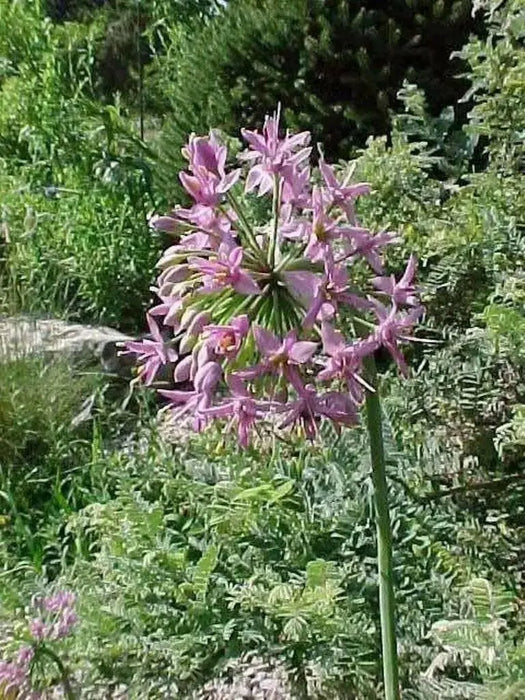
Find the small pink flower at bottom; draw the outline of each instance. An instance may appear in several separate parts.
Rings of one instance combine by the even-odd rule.
[[[9,698],[28,697],[24,695],[21,695],[28,686],[29,681],[28,674],[28,669],[26,665],[13,662],[0,661],[0,691],[3,697]]]
[[[51,596],[44,598],[43,603],[43,607],[46,611],[53,612],[61,612],[65,610],[74,608],[76,601],[76,595],[70,591],[59,591],[59,592]]]
[[[43,641],[49,637],[51,630],[51,626],[47,624],[40,618],[35,618],[30,622],[29,626],[29,630],[31,635],[34,640],[39,642]]]

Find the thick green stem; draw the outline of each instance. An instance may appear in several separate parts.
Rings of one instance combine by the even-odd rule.
[[[69,679],[69,675],[63,663],[58,655],[47,646],[43,645],[39,647],[39,653],[48,656],[56,665],[60,674],[65,697],[69,700],[75,700],[76,696],[71,686]]]
[[[378,390],[377,372],[374,359],[371,355],[365,360],[366,379],[377,391],[366,391],[366,408],[367,426],[369,434],[376,519],[380,608],[383,675],[386,700],[399,700],[400,696],[395,625],[395,601],[393,579],[392,550],[392,534],[388,504],[381,408]]]

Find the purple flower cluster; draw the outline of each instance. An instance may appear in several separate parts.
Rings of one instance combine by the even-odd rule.
[[[32,647],[28,646],[24,646],[19,651],[14,661],[4,661],[0,660],[0,691],[2,698],[26,698],[29,700],[37,699],[40,695],[36,692],[31,690],[30,667],[34,654]]]
[[[76,601],[76,597],[74,593],[67,591],[60,591],[57,593],[35,602],[35,607],[40,610],[40,615],[32,620],[29,626],[31,637],[38,642],[58,640],[67,636],[71,633],[72,629],[78,621],[78,617],[75,610]]]
[[[374,233],[359,224],[355,211],[356,199],[371,192],[368,183],[341,182],[321,154],[317,171],[310,166],[310,133],[279,136],[279,114],[266,118],[262,132],[241,130],[249,148],[240,155],[241,166],[227,173],[227,150],[213,133],[208,137],[192,135],[183,153],[188,162],[188,171],[180,174],[181,183],[192,200],[192,207],[174,209],[170,215],[153,218],[152,226],[178,236],[177,242],[164,251],[158,265],[161,271],[155,291],[161,301],[147,314],[152,339],[128,344],[127,351],[137,353],[143,380],[151,385],[161,365],[174,363],[174,381],[192,381],[191,391],[162,390],[176,417],[192,413],[196,430],[202,430],[214,419],[226,419],[236,425],[240,444],[246,446],[257,423],[267,415],[278,416],[280,427],[299,426],[310,439],[316,436],[322,418],[338,428],[355,424],[365,390],[373,390],[363,377],[363,360],[381,347],[387,349],[403,373],[408,371],[400,346],[408,340],[423,311],[414,282],[417,261],[412,256],[400,280],[384,272],[384,250],[398,239],[392,231]],[[268,198],[268,220],[262,224],[251,214],[250,198]],[[369,282],[357,290],[354,280],[367,277]]]
[[[0,661],[0,697],[24,698],[28,700],[35,700],[41,697],[41,693],[32,689],[31,682],[31,665],[41,646],[46,643],[56,641],[70,635],[78,619],[75,611],[76,597],[71,591],[60,591],[53,595],[39,599],[35,599],[33,603],[39,614],[29,622],[29,634],[31,641],[30,645],[23,645],[19,650],[15,659],[11,661]]]

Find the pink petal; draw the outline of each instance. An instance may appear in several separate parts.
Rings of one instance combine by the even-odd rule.
[[[202,409],[202,413],[209,417],[214,418],[224,418],[232,416],[234,412],[234,404],[231,400],[214,407],[206,408]]]
[[[153,317],[149,314],[146,314],[147,321],[150,332],[154,340],[158,342],[164,342],[158,326]]]
[[[245,336],[250,326],[249,316],[245,315],[241,315],[232,319],[231,325],[240,335]]]
[[[196,177],[190,175],[184,172],[179,173],[179,177],[184,188],[194,199],[198,199],[201,191],[201,185],[199,181]]]
[[[269,356],[279,351],[282,345],[281,340],[269,331],[259,326],[254,326],[253,331],[254,337],[259,350],[264,356]]]
[[[237,246],[230,251],[228,255],[228,262],[232,268],[238,268],[242,262],[243,256],[243,249],[241,246]],[[221,248],[222,250],[222,245]]]
[[[192,359],[191,355],[182,359],[176,366],[174,370],[174,382],[184,382],[189,380],[190,376],[190,371]]]
[[[266,141],[262,135],[255,131],[250,131],[245,129],[241,129],[241,133],[243,137],[254,149],[259,151],[262,153],[266,152]]]
[[[355,197],[363,195],[369,194],[371,190],[371,187],[369,183],[357,183],[344,189],[348,191],[348,195],[351,197]]]
[[[303,320],[303,327],[307,329],[311,328],[315,323],[317,319],[318,315],[323,303],[323,296],[319,293],[313,300]]]
[[[245,387],[244,383],[242,379],[239,375],[235,374],[230,374],[227,379],[227,383],[231,390],[233,397],[249,397],[249,394]]]
[[[301,300],[310,302],[318,292],[320,287],[323,283],[323,279],[321,275],[310,271],[287,271],[282,275],[291,292]]]
[[[222,368],[218,363],[212,362],[207,362],[197,370],[194,380],[195,389],[207,395],[213,391],[219,381],[222,374]]]
[[[154,229],[170,233],[175,232],[180,225],[178,221],[174,217],[168,216],[153,216],[149,221],[149,225]]]
[[[169,399],[172,403],[179,404],[184,404],[196,397],[197,393],[194,391],[167,390],[159,390],[159,394]]]
[[[289,352],[289,357],[295,364],[302,364],[309,361],[317,349],[317,343],[308,341],[297,341],[291,348]]]
[[[222,193],[226,192],[238,181],[241,174],[241,170],[237,169],[224,176],[221,180],[217,188],[217,192]]]
[[[321,335],[323,342],[323,347],[326,353],[333,356],[345,348],[345,341],[343,336],[340,332],[335,330],[332,325],[326,322],[322,322]]]
[[[256,295],[261,293],[260,289],[256,282],[246,273],[242,271],[240,271],[235,282],[233,284],[234,289],[241,294],[251,295],[252,294]]]
[[[399,282],[399,286],[405,286],[410,285],[412,281],[414,276],[417,264],[417,260],[415,256],[411,255],[408,262],[406,269],[402,277]]]
[[[259,196],[263,196],[267,194],[272,190],[274,183],[273,177],[267,172],[263,178],[263,179],[259,188]]]
[[[328,166],[324,158],[320,158],[319,163],[319,168],[324,180],[326,184],[329,188],[335,188],[340,187],[332,167]]]
[[[294,136],[287,136],[284,141],[284,144],[287,149],[292,149],[299,146],[309,143],[311,136],[310,131],[304,131],[293,135]]]

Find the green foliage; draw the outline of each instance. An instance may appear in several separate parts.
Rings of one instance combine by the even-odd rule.
[[[300,694],[307,684],[311,697],[374,698],[380,697],[376,554],[367,447],[360,427],[340,438],[328,433],[319,446],[268,441],[242,454],[232,438],[212,432],[192,439],[180,431],[176,446],[169,446],[149,419],[117,409],[101,381],[60,364],[28,359],[0,365],[0,626],[3,630],[53,576],[79,593],[82,622],[69,657],[85,693],[101,698],[122,683],[132,697],[186,697],[247,651],[283,662]],[[383,385],[403,691],[406,697],[516,699],[523,697],[523,620],[519,617],[523,553],[524,358],[523,289],[525,200],[519,137],[524,114],[520,2],[492,3],[490,36],[470,42],[461,55],[472,73],[474,106],[467,130],[457,129],[458,105],[450,109],[398,75],[402,113],[393,116],[391,138],[373,137],[351,165],[357,178],[370,181],[379,195],[359,202],[359,216],[366,224],[402,231],[406,248],[417,251],[427,312],[420,346],[412,351],[412,378],[402,381],[385,366]],[[125,327],[139,322],[156,244],[144,226],[148,209],[159,206],[150,184],[154,154],[137,140],[124,108],[93,103],[93,60],[107,15],[102,10],[100,24],[55,26],[43,17],[39,3],[7,3],[8,23],[0,26],[0,122],[2,211],[1,274],[6,310],[26,309],[105,319]],[[361,57],[360,80],[374,69],[377,54],[367,48],[369,64],[347,37],[371,37],[368,19],[375,16],[380,40],[386,9],[358,13],[353,33],[344,34],[345,3],[326,3],[316,16],[301,2],[242,3],[238,0],[190,37],[167,17],[165,3],[152,3],[160,23],[143,32],[153,53],[171,45],[165,62],[156,58],[147,78],[162,85],[169,101],[179,95],[173,126],[175,141],[213,124],[236,132],[238,120],[255,122],[285,94],[288,125],[313,126],[333,136],[332,149],[345,154],[363,116],[338,113],[324,93],[331,80],[308,82],[321,65],[340,67]],[[363,94],[363,106],[383,78],[378,70]],[[84,399],[92,406],[93,417],[76,424]],[[394,272],[407,251],[390,255]]]
[[[82,473],[90,458],[89,437],[84,426],[76,429],[72,424],[73,417],[80,411],[82,403],[96,388],[96,381],[92,375],[77,376],[64,362],[48,364],[42,360],[27,358],[0,363],[0,378],[2,389],[0,400],[0,512],[4,518],[2,532],[7,535],[9,545],[21,556],[29,556],[38,567],[46,556],[45,547],[56,548],[57,526],[69,512],[85,502],[93,474]],[[50,527],[50,533],[45,534],[46,527]]]
[[[142,77],[141,72],[157,54],[164,52],[169,30],[185,32],[197,21],[203,22],[218,9],[216,0],[74,0],[65,3],[61,0],[46,0],[46,13],[57,22],[64,22],[79,21],[88,26],[99,26],[100,30],[95,49],[93,77],[95,90],[103,101],[111,101],[115,92],[125,97],[127,104],[136,105]],[[149,95],[150,106],[159,104],[154,95]]]
[[[129,429],[129,414],[119,406],[122,399],[122,389],[89,368],[72,367],[67,360],[22,356],[0,362],[0,535],[0,549],[5,555],[1,563],[5,568],[16,559],[28,561],[38,570],[52,576],[77,550],[78,543],[65,535],[64,527],[70,514],[99,498],[103,498],[111,488],[103,453],[104,445]],[[138,418],[134,415],[133,426]]]
[[[165,130],[165,143],[175,164],[181,159],[177,153],[191,131],[202,132],[213,126],[234,134],[240,124],[259,127],[265,113],[271,113],[281,101],[288,128],[311,129],[314,140],[322,141],[330,158],[345,157],[371,133],[383,133],[388,125],[388,112],[394,105],[396,92],[405,78],[418,83],[428,92],[433,112],[437,113],[460,96],[463,86],[452,78],[458,70],[459,63],[449,61],[450,51],[461,47],[479,23],[470,17],[470,2],[389,2],[387,7],[376,3],[318,2],[308,3],[303,0],[266,0],[262,3],[251,0],[233,0],[204,27],[182,41],[176,36],[165,60],[161,63],[162,79],[158,87],[169,101]]]
[[[486,579],[474,578],[461,592],[462,615],[460,619],[439,621],[432,626],[431,633],[444,650],[425,674],[429,688],[432,692],[441,691],[440,697],[460,697],[464,684],[472,692],[466,697],[485,698],[518,697],[523,686],[523,675],[525,671],[525,646],[515,623],[517,611],[517,600],[507,591],[494,588]],[[468,674],[473,667],[480,673],[483,684],[476,687],[457,680],[447,681],[447,676],[457,676],[461,667]],[[438,672],[444,677],[445,683],[432,677]],[[510,628],[510,634],[504,634]],[[457,693],[451,696],[450,691]]]
[[[491,31],[488,41],[475,40],[470,42],[459,55],[469,64],[469,75],[472,85],[467,96],[474,99],[475,105],[470,114],[469,131],[483,137],[487,143],[493,164],[501,168],[518,170],[523,167],[525,154],[523,148],[523,117],[525,110],[525,85],[523,80],[524,56],[522,43],[525,36],[525,21],[521,0],[499,3],[482,0],[476,4],[487,9]]]
[[[4,244],[0,264],[0,285],[4,288],[3,311],[13,313],[20,309],[28,312],[105,322],[129,331],[139,327],[149,296],[150,277],[157,251],[158,241],[147,228],[146,213],[132,191],[141,187],[142,172],[134,163],[128,164],[116,160],[98,163],[99,175],[98,182],[74,179],[54,189],[55,194],[48,196],[49,188],[40,192],[17,186],[15,178],[6,178],[6,195],[3,202],[3,227],[8,239]]]
[[[356,461],[356,444],[343,442],[334,450],[297,454],[283,448],[262,455],[268,466],[263,469],[257,453],[235,456],[229,440],[219,454],[212,456],[213,436],[174,451],[160,444],[154,433],[148,432],[124,454],[113,454],[110,468],[118,475],[117,498],[105,504],[89,506],[69,523],[76,540],[88,539],[94,557],[91,562],[78,563],[73,584],[86,602],[85,632],[78,642],[98,672],[130,685],[131,691],[148,693],[151,698],[177,692],[181,697],[228,661],[252,647],[262,654],[282,658],[297,677],[313,668],[324,685],[361,697],[374,697],[379,669],[377,664],[376,591],[371,540],[373,522],[362,465]],[[405,633],[423,626],[423,618],[439,601],[439,589],[397,561],[406,578],[400,580],[400,603]],[[394,509],[394,523],[400,541],[405,538],[426,548],[430,523],[417,507],[407,507]],[[408,612],[416,599],[424,595],[425,603]]]
[[[151,154],[136,136],[119,104],[104,107],[93,102],[93,70],[98,26],[74,24],[57,26],[18,2],[8,9],[7,23],[0,28],[0,43],[8,57],[6,77],[0,85],[0,185],[2,192],[2,238],[0,242],[0,287],[2,291],[1,311],[24,311],[52,313],[61,316],[71,312],[76,318],[105,321],[128,329],[137,327],[149,298],[150,277],[159,243],[146,227],[147,212],[153,207],[151,184]],[[20,45],[13,44],[10,38],[11,31],[16,36],[26,18],[30,20],[32,40]],[[17,45],[21,55],[14,54]]]

